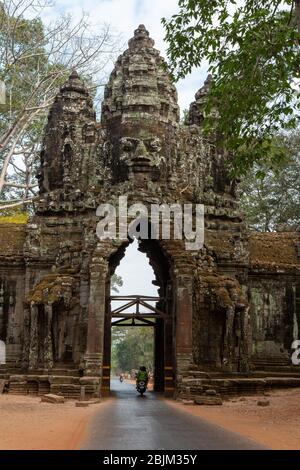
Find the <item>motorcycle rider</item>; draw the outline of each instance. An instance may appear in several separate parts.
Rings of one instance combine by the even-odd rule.
[[[140,366],[139,370],[136,375],[136,383],[138,386],[138,383],[142,381],[145,382],[146,387],[147,387],[148,381],[148,374],[145,366]]]

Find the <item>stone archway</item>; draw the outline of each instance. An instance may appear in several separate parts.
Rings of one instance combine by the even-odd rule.
[[[155,306],[161,314],[156,317],[152,317],[154,332],[154,390],[163,392],[167,395],[173,395],[175,388],[174,383],[175,373],[173,331],[174,327],[174,312],[173,299],[171,295],[172,291],[172,276],[170,263],[162,251],[157,241],[151,240],[142,240],[139,244],[139,251],[146,253],[155,275],[155,280],[158,287],[158,296]],[[111,331],[112,325],[112,321],[110,289],[110,283],[111,277],[114,273],[117,266],[124,256],[126,248],[130,242],[125,242],[119,247],[117,251],[110,256],[106,287],[106,300],[105,319],[104,336],[103,359],[102,390],[102,394],[108,394],[110,387]],[[140,299],[145,306],[147,299]]]
[[[184,373],[188,371],[192,363],[192,307],[193,265],[192,260],[181,241],[167,240],[141,240],[140,250],[146,253],[153,268],[160,287],[160,296],[159,305],[166,314],[166,318],[157,330],[156,343],[159,352],[163,355],[163,360],[157,353],[158,388],[173,396],[181,389],[181,381]],[[87,348],[85,356],[85,375],[96,378],[104,393],[109,391],[110,362],[111,327],[110,306],[110,278],[123,256],[128,242],[107,241],[106,243],[98,243],[91,258],[92,262],[90,268],[90,286],[88,312]]]

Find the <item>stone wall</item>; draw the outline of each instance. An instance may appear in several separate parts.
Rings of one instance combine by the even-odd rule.
[[[299,339],[300,323],[300,307],[299,250],[300,237],[298,233],[292,232],[282,232],[278,233],[251,234],[250,239],[251,259],[248,293],[250,298],[252,325],[252,360],[254,369],[265,369],[271,368],[280,370],[283,366],[292,368],[291,359],[291,347],[293,340]]]
[[[160,294],[159,306],[167,316],[160,324],[158,363],[165,368],[165,390],[183,391],[190,372],[217,374],[249,374],[258,370],[291,370],[289,358],[291,340],[299,334],[299,233],[265,234],[249,234],[236,195],[237,182],[226,175],[226,160],[230,157],[224,149],[218,149],[214,135],[204,136],[202,130],[203,106],[209,87],[209,78],[196,94],[185,123],[180,124],[176,89],[172,83],[165,64],[144,26],[140,24],[129,43],[129,47],[118,59],[105,90],[101,123],[97,123],[92,101],[84,83],[74,70],[59,92],[50,111],[44,136],[39,175],[40,196],[35,205],[35,213],[26,225],[0,224],[0,323],[1,339],[7,340],[9,362],[5,371],[15,369],[43,384],[46,376],[52,377],[51,390],[63,390],[71,396],[76,395],[82,383],[93,393],[98,393],[102,377],[109,375],[110,325],[110,277],[123,255],[127,240],[99,240],[96,233],[97,222],[96,209],[100,203],[117,204],[119,196],[127,196],[129,205],[138,202],[148,207],[152,204],[204,204],[205,245],[199,250],[186,250],[183,240],[142,240],[139,248],[146,253],[155,272]],[[62,385],[57,376],[73,377]],[[14,383],[26,383],[22,374]]]

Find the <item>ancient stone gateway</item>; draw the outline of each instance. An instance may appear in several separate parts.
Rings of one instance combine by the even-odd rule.
[[[156,307],[164,316],[156,318],[156,387],[169,395],[184,396],[199,393],[205,385],[212,384],[224,393],[261,388],[270,384],[264,377],[273,375],[273,383],[287,382],[299,385],[298,368],[290,363],[291,345],[300,333],[299,233],[291,232],[264,234],[248,233],[236,197],[236,182],[228,178],[225,171],[226,153],[217,147],[213,135],[209,140],[202,135],[203,106],[209,81],[198,91],[184,124],[180,124],[176,90],[171,81],[164,62],[145,28],[142,24],[136,30],[127,50],[119,57],[106,87],[102,110],[101,124],[97,122],[91,98],[84,84],[74,70],[59,92],[51,109],[45,130],[39,176],[39,197],[35,205],[35,214],[27,224],[1,224],[0,229],[0,340],[6,341],[7,363],[0,368],[1,378],[6,378],[11,393],[40,393],[61,391],[65,396],[77,397],[83,385],[89,395],[107,392],[109,385],[110,329],[110,279],[122,257],[129,240],[112,239],[100,240],[96,232],[98,221],[96,210],[100,204],[117,204],[120,196],[126,196],[128,204],[141,203],[147,208],[152,204],[204,204],[205,239],[202,249],[187,250],[184,240],[162,238],[141,240],[139,249],[146,253],[155,273],[160,295]]]

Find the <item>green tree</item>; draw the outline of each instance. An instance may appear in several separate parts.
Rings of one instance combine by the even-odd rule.
[[[148,370],[153,370],[154,358],[153,354],[154,348],[154,333],[153,328],[135,326],[137,327],[113,327],[112,334],[112,369],[113,373],[120,371],[129,373],[133,369],[138,369],[140,365],[145,365]]]
[[[257,178],[255,165],[243,179],[240,185],[241,201],[241,207],[244,211],[249,227],[261,231],[272,231],[288,225],[300,225],[300,132],[280,138],[285,141],[285,145],[289,150],[289,155],[285,162],[271,169],[265,168],[264,174],[261,178]]]
[[[231,165],[231,173],[236,174],[247,173],[248,169],[255,163],[262,166],[276,164],[286,157],[286,149],[276,137],[281,130],[296,128],[299,121],[299,89],[298,85],[300,66],[299,44],[300,38],[300,0],[250,0],[238,2],[234,0],[178,0],[179,11],[168,20],[162,19],[166,32],[171,71],[175,79],[185,77],[193,68],[208,63],[208,68],[213,78],[205,109],[204,131],[210,131],[213,127],[220,144],[232,152]],[[214,110],[218,110],[216,120]]]
[[[111,291],[118,293],[119,291],[119,289],[118,288],[123,286],[123,281],[122,277],[114,273],[111,278]]]

